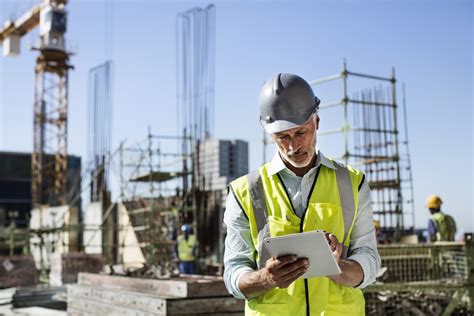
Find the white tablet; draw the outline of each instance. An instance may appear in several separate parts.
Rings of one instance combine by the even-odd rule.
[[[309,270],[299,278],[308,278],[332,275],[336,275],[341,273],[340,269],[326,239],[324,231],[311,231],[309,232],[299,233],[275,237],[264,238],[264,242],[272,256],[277,257],[288,255],[295,255],[299,258],[307,258],[309,262]]]

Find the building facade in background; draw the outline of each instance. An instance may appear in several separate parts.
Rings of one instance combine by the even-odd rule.
[[[32,207],[31,178],[31,153],[7,152],[0,152],[0,227],[5,226],[9,226],[11,222],[15,222],[16,226],[20,228],[26,228],[28,225],[28,221]],[[77,156],[73,156],[69,155],[67,163],[68,168],[66,177],[67,179],[67,201],[79,210],[78,215],[80,218],[81,202],[80,194],[81,190],[81,158]],[[48,204],[46,200],[41,202]]]
[[[198,167],[199,181],[198,186],[201,190],[210,191],[225,190],[229,182],[243,175],[247,174],[249,169],[248,148],[248,142],[241,140],[228,140],[208,139],[199,144],[198,157]]]

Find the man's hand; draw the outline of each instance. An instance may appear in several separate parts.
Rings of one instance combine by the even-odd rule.
[[[338,265],[341,259],[342,252],[343,250],[342,243],[339,243],[339,242],[336,236],[330,233],[326,233],[325,235],[330,247],[331,251],[332,251]]]
[[[309,267],[309,261],[305,258],[298,258],[293,255],[289,255],[276,258],[271,258],[266,261],[265,267],[257,271],[245,273],[239,280],[239,287],[242,293],[248,298],[255,297],[263,294],[269,290],[276,287],[282,288],[286,288],[293,282],[306,272]]]
[[[290,284],[306,272],[309,267],[309,261],[305,258],[298,258],[293,255],[289,255],[276,258],[271,258],[266,261],[265,268],[261,270],[261,275],[271,287],[287,288]]]
[[[364,277],[364,273],[359,263],[355,261],[351,260],[342,260],[341,257],[343,249],[342,244],[340,243],[335,235],[328,233],[325,234],[332,252],[341,270],[341,274],[339,275],[328,276],[330,279],[339,284],[352,287],[357,286],[361,283]]]

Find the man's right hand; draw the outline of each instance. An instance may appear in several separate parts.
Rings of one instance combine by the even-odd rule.
[[[239,280],[239,287],[242,293],[248,298],[255,297],[263,294],[269,290],[276,287],[282,288],[286,288],[293,282],[305,273],[309,267],[309,261],[305,258],[298,258],[293,255],[288,255],[276,258],[271,258],[266,261],[265,267],[257,271],[245,273]]]

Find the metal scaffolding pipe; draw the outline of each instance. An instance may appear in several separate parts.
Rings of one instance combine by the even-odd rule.
[[[308,80],[309,85],[315,85],[327,82],[336,80],[342,78],[342,74],[340,73],[338,74],[333,75],[325,77],[324,77],[320,79],[309,81]]]
[[[353,72],[349,71],[347,71],[347,74],[351,76],[355,76],[370,79],[379,80],[392,82],[393,78],[388,78],[377,76],[370,75],[358,73]]]

